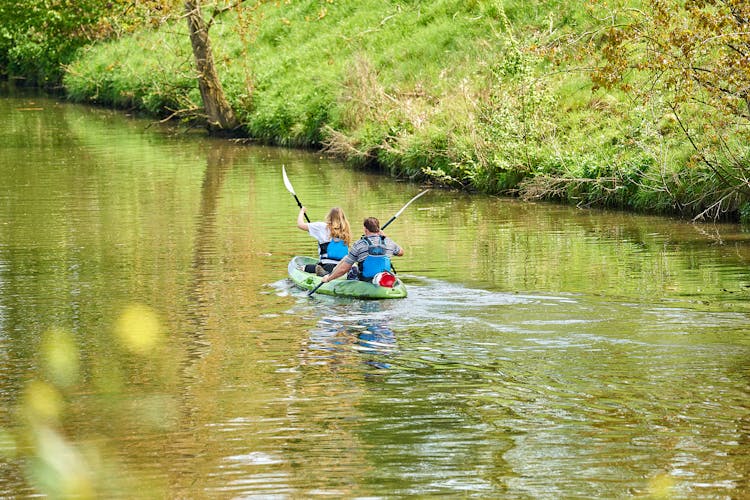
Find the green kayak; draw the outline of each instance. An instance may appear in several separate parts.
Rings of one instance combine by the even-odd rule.
[[[357,280],[347,280],[344,276],[323,285],[315,292],[321,294],[350,297],[364,299],[378,299],[403,298],[407,296],[407,290],[403,283],[398,279],[392,288],[382,287],[368,282]],[[307,264],[315,264],[318,259],[302,256],[292,258],[288,266],[288,272],[290,277],[297,286],[303,289],[311,290],[321,283],[321,278],[317,275],[305,272],[303,267]]]

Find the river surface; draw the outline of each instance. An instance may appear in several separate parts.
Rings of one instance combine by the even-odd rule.
[[[541,498],[748,498],[750,488],[750,233],[735,225],[700,225],[678,220],[558,206],[433,189],[408,208],[386,231],[407,253],[394,263],[410,294],[404,300],[366,301],[306,295],[287,280],[285,267],[294,254],[315,254],[315,241],[294,226],[298,207],[282,183],[282,165],[313,220],[321,220],[332,205],[342,206],[358,235],[365,215],[387,220],[424,186],[345,167],[323,155],[205,138],[201,132],[178,130],[121,113],[17,94],[0,99],[0,394],[0,497],[79,495],[98,498]]]

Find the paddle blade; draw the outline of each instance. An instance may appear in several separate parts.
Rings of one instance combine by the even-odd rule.
[[[292,195],[296,196],[296,194],[292,185],[289,179],[285,170],[285,166],[283,164],[282,166],[283,181],[284,183],[286,188]]]

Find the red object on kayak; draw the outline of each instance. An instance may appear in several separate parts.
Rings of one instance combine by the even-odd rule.
[[[377,274],[373,278],[372,282],[377,285],[388,288],[392,288],[396,281],[396,276],[389,272],[382,272]]]

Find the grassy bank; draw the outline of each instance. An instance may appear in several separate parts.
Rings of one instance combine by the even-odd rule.
[[[265,142],[288,146],[323,148],[358,167],[377,167],[397,176],[425,179],[450,186],[535,199],[554,199],[572,203],[695,216],[702,213],[736,220],[750,208],[741,194],[728,195],[717,176],[694,159],[694,151],[667,106],[654,99],[647,104],[632,101],[616,91],[593,90],[588,68],[595,63],[581,56],[561,60],[554,57],[557,50],[571,50],[578,35],[597,27],[600,12],[589,9],[589,2],[447,0],[392,2],[374,1],[308,0],[270,3],[254,8],[227,12],[217,20],[210,32],[224,88],[248,135]],[[143,109],[160,116],[190,117],[202,106],[193,73],[192,54],[184,21],[174,21],[115,40],[87,47],[67,69],[64,84],[72,100]]]

